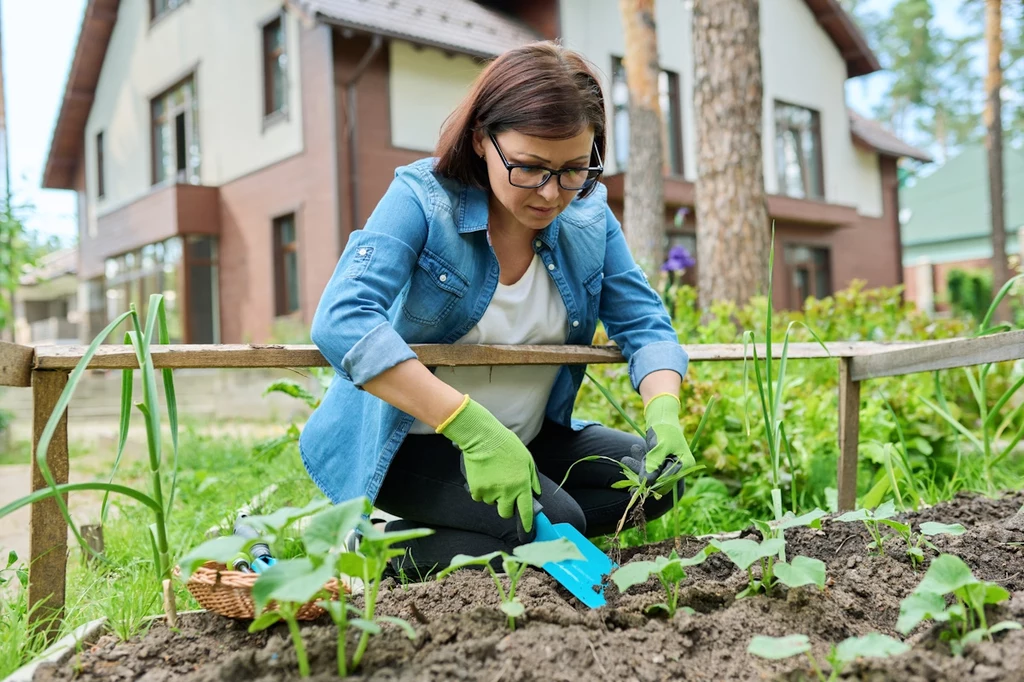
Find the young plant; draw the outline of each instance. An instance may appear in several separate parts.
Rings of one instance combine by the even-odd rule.
[[[857,659],[866,657],[883,658],[904,653],[910,650],[910,646],[889,636],[878,633],[870,633],[864,636],[848,638],[832,648],[827,660],[831,667],[830,675],[826,678],[811,651],[811,646],[807,635],[798,634],[781,637],[755,636],[749,643],[747,653],[770,660],[780,660],[805,653],[813,669],[820,682],[833,682],[838,679],[847,665]]]
[[[896,530],[898,534],[909,537],[910,527],[893,519],[897,512],[894,503],[890,500],[878,506],[874,511],[864,508],[855,511],[847,512],[833,520],[839,522],[848,523],[863,522],[872,538],[872,542],[868,544],[866,548],[877,550],[879,555],[884,555],[884,540],[891,535],[882,531],[879,526],[884,525]]]
[[[768,271],[768,295],[766,314],[764,373],[758,360],[754,331],[748,330],[743,332],[744,356],[744,395],[747,395],[747,379],[748,375],[746,348],[750,344],[756,381],[770,458],[772,475],[771,508],[775,520],[781,520],[783,516],[782,491],[782,456],[785,451],[791,474],[791,500],[794,512],[796,507],[796,476],[790,444],[784,425],[781,397],[785,381],[790,339],[793,327],[800,323],[828,354],[828,349],[814,331],[808,325],[795,321],[789,322],[783,338],[783,345],[774,386],[773,382],[772,325],[773,299],[772,295],[775,233],[773,222]],[[750,431],[748,418],[746,428],[748,435]]]
[[[994,492],[996,488],[993,472],[994,467],[1011,454],[1024,437],[1024,402],[1018,401],[1016,405],[1010,400],[1024,385],[1024,376],[1020,377],[1001,394],[990,407],[987,380],[994,363],[989,362],[977,367],[962,367],[978,410],[981,426],[981,436],[976,435],[954,416],[947,403],[941,387],[940,372],[935,372],[934,379],[936,398],[934,402],[923,396],[919,398],[942,419],[967,440],[981,455],[984,481],[989,491]],[[1013,329],[1008,322],[990,326],[991,320],[998,306],[1016,283],[1024,280],[1024,274],[1019,274],[1009,279],[996,295],[973,337],[975,338]],[[1006,414],[1001,417],[1001,410],[1007,406]]]
[[[342,589],[339,600],[323,603],[338,628],[337,652],[339,676],[344,677],[351,670],[357,669],[367,648],[370,636],[381,633],[380,623],[385,622],[399,626],[411,640],[417,636],[411,625],[402,619],[388,616],[379,616],[375,613],[379,592],[385,571],[391,559],[402,556],[405,552],[394,545],[433,534],[433,529],[421,528],[392,532],[377,530],[368,519],[373,507],[368,498],[361,497],[337,505],[318,514],[312,518],[303,536],[305,544],[310,556],[330,567],[334,576],[342,583],[344,575],[359,579],[363,585],[363,606],[362,610],[347,602]],[[346,633],[349,626],[362,630],[350,666],[347,661],[346,644]],[[347,537],[352,530],[359,532],[361,538],[356,551],[346,551]]]
[[[740,599],[761,592],[769,594],[776,584],[780,583],[792,588],[813,584],[823,590],[826,576],[826,565],[820,560],[803,556],[795,556],[790,563],[776,560],[784,550],[785,542],[784,538],[771,538],[758,542],[750,539],[710,540],[709,547],[722,552],[739,568],[748,573],[748,586],[736,596]],[[761,570],[760,579],[755,578],[752,567],[759,562]]]
[[[154,340],[163,345],[170,343],[163,295],[153,294],[149,300],[147,317],[143,328],[134,305],[117,317],[95,337],[70,375],[40,436],[35,454],[36,461],[47,486],[0,508],[1,518],[24,506],[46,499],[53,498],[82,549],[102,561],[107,560],[90,547],[71,518],[64,496],[69,492],[90,490],[104,492],[103,512],[105,516],[108,493],[120,494],[135,500],[151,510],[153,522],[148,529],[154,569],[158,584],[163,590],[165,614],[172,627],[176,625],[176,608],[170,579],[172,564],[166,526],[173,507],[177,480],[178,438],[178,421],[172,369],[162,369],[172,449],[171,461],[168,466],[163,448],[156,374],[151,349]],[[118,453],[108,481],[57,484],[47,461],[49,445],[77,386],[102,342],[128,319],[134,329],[125,333],[125,342],[134,349],[142,380],[142,401],[134,405],[143,414],[148,446],[150,485],[150,493],[131,487],[113,483],[127,436],[131,414],[134,369],[123,369]]]
[[[953,653],[959,656],[966,644],[992,638],[993,634],[1004,630],[1021,629],[1021,625],[1013,621],[1004,621],[988,627],[985,606],[1002,603],[1010,598],[1010,594],[1002,587],[992,582],[981,581],[974,577],[968,566],[957,556],[942,554],[932,561],[921,583],[901,604],[896,629],[905,635],[926,619],[949,625],[941,635],[942,639],[949,642]],[[955,600],[950,606],[946,605],[946,596],[951,594]]]
[[[511,555],[502,551],[496,551],[480,556],[456,555],[448,566],[438,574],[437,579],[441,580],[453,571],[470,566],[481,566],[490,573],[498,592],[501,602],[500,608],[507,616],[510,630],[515,630],[515,619],[523,615],[525,608],[516,595],[517,585],[527,567],[532,566],[539,569],[546,563],[570,560],[580,560],[584,558],[574,544],[564,537],[557,540],[533,542],[516,547]],[[499,557],[504,571],[509,584],[506,592],[492,562]]]
[[[610,577],[621,593],[636,585],[646,582],[652,575],[656,575],[665,592],[666,598],[664,602],[651,605],[645,608],[646,613],[664,612],[671,619],[677,611],[680,584],[687,578],[684,568],[700,564],[708,557],[709,553],[706,549],[689,558],[680,558],[674,550],[668,557],[657,557],[652,561],[634,561],[613,571]]]
[[[965,532],[965,528],[960,524],[944,524],[933,522],[920,523],[920,533],[914,533],[909,526],[902,524],[898,527],[894,527],[907,544],[907,554],[910,558],[915,571],[924,560],[924,548],[938,552],[938,548],[925,538],[941,534],[960,535]]]
[[[817,508],[797,517],[793,511],[787,511],[780,519],[767,522],[755,519],[752,524],[761,532],[763,540],[776,539],[784,539],[785,530],[798,527],[807,527],[820,530],[822,517],[826,516],[826,511]],[[782,561],[786,561],[785,546],[778,555]]]
[[[282,379],[273,382],[263,391],[263,397],[273,393],[282,393],[297,399],[304,403],[312,411],[319,406],[326,391],[330,384],[334,374],[330,368],[311,368],[311,372],[317,379],[320,390],[319,396],[313,394],[305,386],[292,380]],[[284,434],[261,441],[254,446],[253,451],[256,456],[271,458],[275,457],[291,445],[298,443],[300,435],[300,428],[293,422]]]

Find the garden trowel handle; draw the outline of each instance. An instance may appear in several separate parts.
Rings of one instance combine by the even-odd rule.
[[[524,530],[520,514],[514,512],[513,516],[516,520],[517,533],[520,544],[526,544],[531,542],[535,539],[538,520],[538,515],[543,511],[543,507],[538,499],[533,497],[533,515],[534,521],[533,528],[529,533]],[[461,472],[464,478],[466,478],[466,470],[464,460],[460,453],[459,463]],[[470,492],[470,487],[467,479],[464,485],[467,492]]]

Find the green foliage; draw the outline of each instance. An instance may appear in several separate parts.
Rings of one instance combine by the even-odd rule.
[[[784,553],[785,541],[782,537],[764,539],[760,542],[744,538],[729,540],[711,540],[708,547],[722,552],[739,568],[748,573],[748,586],[737,595],[737,599],[761,593],[769,594],[778,582],[792,588],[813,584],[823,590],[826,576],[826,565],[820,560],[803,556],[795,556],[790,563],[777,560]],[[756,579],[752,568],[757,563],[760,567],[760,577]]]
[[[0,245],[4,245],[0,249],[0,331],[13,326],[13,305],[14,295],[20,285],[20,279],[25,270],[34,265],[41,256],[57,248],[58,244],[55,238],[44,240],[24,225],[24,215],[30,207],[14,207],[9,197],[0,196]]]
[[[955,268],[949,271],[947,278],[947,286],[949,301],[954,313],[958,315],[968,315],[978,322],[982,320],[992,301],[993,295],[991,270],[967,270]]]
[[[539,541],[515,547],[511,555],[505,552],[497,551],[480,556],[456,555],[451,561],[449,566],[438,573],[437,580],[441,580],[455,570],[471,566],[481,566],[491,575],[501,600],[501,609],[507,616],[510,630],[515,630],[515,619],[523,615],[525,608],[516,596],[517,585],[527,567],[532,566],[542,568],[545,563],[572,560],[580,560],[584,558],[574,544],[566,538],[561,538],[551,541]],[[494,562],[499,559],[509,584],[506,591],[494,567]]]
[[[680,585],[686,578],[685,568],[703,563],[710,552],[706,549],[689,558],[680,558],[674,550],[669,557],[657,557],[652,561],[635,561],[613,571],[610,577],[620,592],[624,592],[633,586],[647,581],[652,574],[657,577],[665,592],[666,597],[665,602],[653,604],[644,609],[648,613],[663,612],[671,619],[677,611]]]
[[[910,530],[909,526],[893,519],[897,512],[893,501],[888,501],[878,506],[874,511],[864,508],[845,513],[833,520],[837,522],[850,523],[863,522],[872,538],[872,542],[868,544],[868,549],[876,550],[879,555],[885,555],[884,542],[888,534],[883,534],[879,526],[887,526],[901,533],[909,534]]]
[[[318,395],[314,395],[303,385],[295,381],[282,379],[272,382],[264,391],[264,396],[274,393],[282,393],[301,401],[311,410],[316,409],[320,404],[324,395],[334,376],[332,368],[311,368],[312,375],[316,377],[320,391]],[[300,430],[297,424],[291,423],[284,434],[258,442],[254,448],[253,453],[259,457],[274,458],[285,450],[297,445],[300,435]]]
[[[966,644],[992,638],[992,634],[1009,629],[1021,629],[1021,624],[1011,621],[1005,621],[989,627],[986,616],[986,606],[999,604],[1010,599],[1009,593],[996,583],[981,581],[974,577],[968,566],[959,557],[943,554],[934,559],[920,584],[901,604],[896,629],[903,634],[907,634],[925,620],[949,624],[940,637],[950,643],[953,654],[960,654]],[[946,595],[953,595],[953,603],[947,607]]]
[[[883,658],[904,653],[910,650],[910,646],[891,637],[878,633],[870,633],[861,637],[850,637],[832,648],[827,659],[831,666],[831,674],[826,678],[811,651],[810,641],[806,635],[796,634],[783,637],[754,636],[748,645],[747,652],[753,655],[770,660],[780,660],[802,654],[806,654],[815,674],[821,682],[833,682],[841,675],[846,665],[857,659],[866,657]]]

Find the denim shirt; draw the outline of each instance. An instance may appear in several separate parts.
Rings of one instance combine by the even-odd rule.
[[[427,158],[397,169],[394,180],[363,228],[352,233],[319,303],[312,322],[310,337],[337,373],[318,408],[311,415],[300,436],[301,457],[312,479],[333,503],[363,495],[375,499],[393,458],[415,418],[361,389],[363,384],[395,365],[415,357],[409,343],[454,343],[477,324],[490,302],[499,280],[499,264],[487,239],[488,193],[434,173],[434,159]],[[619,223],[607,205],[606,188],[600,184],[588,198],[575,200],[549,225],[532,242],[566,307],[568,322],[565,344],[590,345],[599,319],[624,356],[634,390],[651,371],[670,369],[684,376],[689,361],[660,299],[629,252]],[[544,412],[549,420],[580,430],[585,424],[572,418],[572,409],[586,366],[571,365],[560,368]]]

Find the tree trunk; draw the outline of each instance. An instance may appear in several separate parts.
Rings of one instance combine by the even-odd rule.
[[[654,276],[664,262],[665,218],[663,175],[664,158],[662,113],[660,109],[658,85],[659,67],[655,17],[655,0],[620,0],[620,9],[624,25],[625,51],[623,62],[629,94],[629,154],[625,185],[624,232],[627,242],[636,261],[650,277]]]
[[[759,0],[694,0],[692,8],[698,161],[695,201],[696,205],[698,284],[700,307],[706,310],[714,300],[730,300],[742,305],[755,295],[767,293],[769,229],[764,187],[762,151],[762,82],[759,40]]]
[[[985,13],[985,35],[988,57],[987,61],[985,118],[989,184],[993,275],[993,295],[1009,280],[1009,270],[1007,261],[1003,185],[1003,144],[1000,91],[1002,84],[1002,71],[1000,58],[1002,53],[1001,0],[986,0]],[[1002,321],[1010,320],[1009,300],[1005,298],[1003,303],[997,308],[996,319]]]

